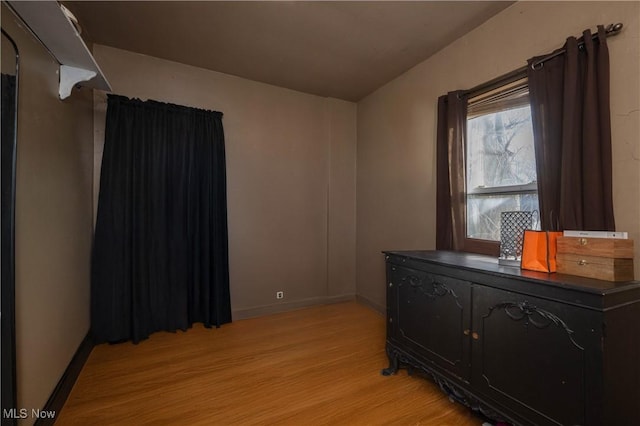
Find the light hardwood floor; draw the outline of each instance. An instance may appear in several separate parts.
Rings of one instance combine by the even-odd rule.
[[[390,378],[382,376],[379,371],[388,365],[384,350],[385,330],[384,318],[369,308],[353,302],[309,308],[227,324],[219,329],[206,329],[198,324],[186,332],[155,334],[139,344],[98,345],[94,349],[55,424],[108,425],[174,424],[179,425],[439,425],[481,425],[482,421],[461,405],[452,403],[434,384],[420,377],[409,377],[404,369]]]

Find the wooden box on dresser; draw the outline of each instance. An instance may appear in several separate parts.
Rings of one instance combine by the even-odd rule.
[[[518,425],[640,425],[640,282],[610,282],[566,275],[541,273],[497,265],[497,259],[485,256],[443,251],[385,251],[387,266],[387,332],[386,349],[391,365],[382,374],[391,375],[404,366],[427,373],[454,399],[492,418]]]

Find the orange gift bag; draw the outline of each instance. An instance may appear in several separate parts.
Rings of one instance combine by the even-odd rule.
[[[556,252],[557,238],[563,235],[563,232],[549,231],[545,231],[525,230],[524,232],[522,257],[521,264],[522,269],[532,270],[542,272],[556,272]]]

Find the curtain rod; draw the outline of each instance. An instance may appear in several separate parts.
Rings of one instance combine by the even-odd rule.
[[[471,98],[495,89],[499,87],[516,81],[526,77],[528,65],[522,67],[508,73],[504,74],[489,81],[476,86],[463,92],[463,94]],[[619,34],[623,27],[623,23],[609,24],[604,31],[607,37],[613,36]],[[539,60],[532,64],[534,67],[560,55],[564,54],[566,50],[562,49]],[[598,34],[596,33],[592,35],[592,40],[596,40],[598,38]],[[584,41],[578,41],[578,47],[584,46]]]

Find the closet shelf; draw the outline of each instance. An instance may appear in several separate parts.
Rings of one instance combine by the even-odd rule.
[[[8,3],[16,14],[48,50],[60,65],[59,77],[60,81],[59,88],[59,95],[62,100],[69,96],[73,87],[79,85],[100,90],[111,91],[111,87],[73,23],[57,1],[49,1],[37,2],[13,0],[9,0]]]

